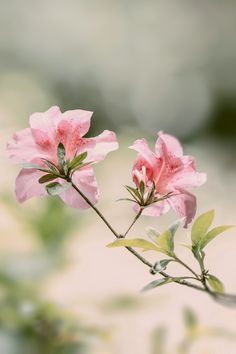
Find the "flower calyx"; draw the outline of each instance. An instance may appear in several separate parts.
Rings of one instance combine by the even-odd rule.
[[[131,195],[133,199],[127,199],[136,203],[142,208],[144,208],[154,203],[156,203],[165,199],[166,199],[172,195],[172,193],[168,193],[162,196],[158,196],[158,194],[154,181],[148,185],[145,185],[144,181],[140,181],[139,187],[135,188],[127,185],[125,187],[127,190]]]

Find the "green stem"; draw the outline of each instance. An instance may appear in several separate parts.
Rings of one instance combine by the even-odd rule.
[[[90,206],[97,214],[100,217],[110,230],[115,236],[116,238],[120,238],[120,235],[115,231],[111,225],[106,219],[103,215],[92,203],[77,187],[72,181],[68,181],[71,182],[72,187],[77,191],[80,195]]]
[[[71,180],[67,181],[70,182],[72,186],[77,192],[88,204],[103,221],[110,230],[114,235],[117,239],[123,237],[113,229],[113,228],[103,215],[92,203],[78,188]],[[126,249],[136,257],[144,264],[148,266],[151,269],[155,266],[143,257],[135,250],[131,247],[125,247]],[[177,277],[174,281],[175,283],[193,288],[201,291],[205,291],[205,288],[199,286],[186,281],[187,280],[181,279],[177,279]],[[159,272],[162,276],[168,278],[172,278],[168,274],[162,271],[160,272]]]
[[[184,262],[175,255],[174,258],[176,261],[177,262],[183,266],[187,269],[194,275],[196,280],[200,280],[198,274],[192,269]]]
[[[124,234],[123,238],[124,237],[125,237],[136,222],[139,218],[141,216],[143,209],[144,208],[140,208],[139,212],[138,213],[135,217],[133,221],[128,228]]]

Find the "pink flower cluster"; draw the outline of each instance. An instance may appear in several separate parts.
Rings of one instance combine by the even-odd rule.
[[[33,163],[39,165],[43,168],[46,168],[45,159],[58,166],[57,149],[59,143],[63,143],[66,153],[66,159],[71,160],[76,156],[86,151],[87,153],[86,162],[98,162],[104,159],[109,152],[117,149],[118,145],[115,133],[106,130],[95,138],[85,138],[84,135],[89,131],[92,112],[81,110],[73,110],[62,113],[58,106],[53,106],[48,111],[41,113],[35,113],[30,116],[30,127],[22,130],[14,134],[13,140],[8,143],[7,148],[9,158],[16,163]],[[33,197],[48,195],[44,185],[39,183],[39,178],[46,174],[44,172],[34,168],[23,168],[16,179],[16,194],[18,202],[23,202]],[[97,183],[92,166],[88,165],[73,172],[72,182],[89,198],[92,203],[96,203],[99,195]],[[60,194],[61,199],[71,207],[85,209],[90,207],[79,194],[71,187]]]
[[[133,180],[138,189],[142,180],[147,190],[154,188],[154,195],[158,201],[146,207],[143,211],[143,215],[158,216],[168,212],[171,207],[179,217],[185,217],[185,227],[191,222],[196,212],[196,197],[186,190],[189,188],[200,186],[206,181],[206,174],[197,172],[195,159],[191,156],[183,155],[183,150],[181,145],[175,137],[159,132],[155,147],[155,152],[151,151],[145,139],[136,140],[130,148],[136,150],[138,154],[133,167]],[[140,208],[135,205],[136,210]]]
[[[45,175],[44,169],[48,166],[44,161],[49,161],[59,169],[58,152],[58,147],[61,143],[65,150],[65,159],[70,162],[82,153],[86,152],[85,163],[71,175],[72,181],[77,187],[94,205],[97,201],[99,195],[97,183],[91,163],[95,163],[104,159],[108,153],[117,149],[118,145],[115,133],[107,130],[95,137],[91,138],[84,137],[90,127],[92,112],[81,110],[73,110],[62,113],[58,107],[54,106],[44,113],[35,113],[30,116],[30,127],[15,133],[12,140],[7,145],[8,156],[14,163],[25,163],[36,164],[23,167],[16,179],[16,195],[19,203],[36,196],[45,196],[47,192],[43,183],[39,183],[39,179]],[[206,175],[196,171],[195,159],[191,156],[183,155],[182,147],[177,139],[169,135],[160,132],[155,148],[155,153],[150,150],[147,143],[144,139],[135,141],[131,148],[139,152],[132,169],[133,179],[138,191],[142,187],[146,193],[152,192],[152,203],[142,206],[144,215],[160,216],[171,208],[175,211],[177,215],[186,219],[185,226],[190,223],[196,212],[196,197],[188,191],[188,188],[202,185],[206,180]],[[61,199],[70,206],[77,208],[84,209],[89,207],[86,201],[71,186],[60,193]],[[135,211],[139,210],[140,206],[136,202]],[[61,182],[60,176],[56,181]]]

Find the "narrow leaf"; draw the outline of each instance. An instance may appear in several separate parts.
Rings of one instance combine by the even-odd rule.
[[[82,153],[77,156],[70,162],[69,167],[71,170],[79,166],[84,160],[87,156],[87,152],[84,152]]]
[[[42,158],[43,162],[48,166],[51,171],[57,173],[58,175],[59,171],[56,165],[49,161],[49,160]]]
[[[172,234],[170,230],[166,230],[160,235],[157,242],[161,249],[165,254],[172,255],[174,247],[173,243],[173,239]]]
[[[139,192],[136,188],[133,188],[129,186],[125,186],[125,187],[128,191],[134,198],[140,202],[141,202],[142,197],[141,196]]]
[[[30,168],[38,169],[42,169],[42,166],[38,165],[39,164],[29,163],[22,163],[18,164],[21,165],[19,166],[25,169],[32,169]]]
[[[60,142],[57,147],[57,154],[58,162],[61,168],[62,167],[63,167],[65,159],[66,151],[65,153],[65,148],[63,144],[63,143]]]
[[[147,291],[155,288],[166,284],[171,282],[174,280],[171,278],[160,278],[162,279],[158,279],[151,282],[144,287],[141,291],[141,292],[145,292]]]
[[[121,199],[117,199],[116,202],[121,201],[127,201],[131,202],[136,203],[136,201],[132,199],[128,198],[119,198]]]
[[[171,256],[174,254],[174,236],[177,230],[180,223],[180,221],[179,221],[171,225],[169,229],[165,231],[158,237],[156,242],[163,252],[164,253]]]
[[[174,236],[178,228],[181,223],[182,221],[183,223],[183,219],[181,219],[177,221],[170,226],[169,229],[173,235]]]
[[[37,181],[41,184],[42,184],[53,180],[57,178],[58,177],[52,174],[47,174],[43,176]]]
[[[163,326],[159,326],[161,327],[156,327],[152,332],[151,341],[151,345],[152,349],[151,353],[156,354],[166,354],[167,338],[167,329]]]
[[[68,189],[71,185],[72,184],[68,183],[61,184],[57,182],[53,182],[51,183],[46,186],[46,189],[49,195],[57,195]]]
[[[217,292],[222,293],[224,292],[224,286],[223,284],[218,278],[213,275],[209,274],[207,278],[207,281],[210,286],[213,290]]]
[[[198,324],[198,320],[194,312],[189,308],[184,308],[183,313],[184,320],[185,324],[187,330],[193,330]]]
[[[175,260],[172,259],[165,259],[161,260],[155,263],[154,268],[157,272],[158,272],[162,271],[166,269],[168,264],[173,261]]]
[[[136,247],[141,248],[144,250],[142,251],[147,251],[151,250],[158,251],[160,250],[157,246],[150,242],[145,240],[146,239],[119,239],[107,245],[107,247],[111,248],[114,247]]]
[[[207,232],[209,228],[212,223],[214,216],[214,210],[211,210],[199,216],[194,223],[192,227],[191,237],[192,241],[192,245],[194,246],[198,245],[202,238]]]
[[[156,200],[155,196],[155,192],[156,188],[155,189],[155,184],[153,181],[153,185],[152,187],[149,191],[146,197],[145,198],[148,203],[150,203],[154,202],[155,198]]]
[[[223,226],[216,227],[211,230],[201,239],[200,244],[200,248],[202,248],[202,249],[212,240],[217,236],[227,230],[233,227],[235,227],[235,225],[221,225]]]
[[[73,172],[84,167],[88,165],[90,165],[94,162],[92,161],[85,163],[81,163],[79,164],[75,167],[73,167]]]
[[[147,228],[147,235],[153,242],[157,243],[158,241],[157,242],[159,235],[160,237],[160,233],[155,229],[151,227]]]
[[[141,195],[143,196],[145,191],[145,185],[143,181],[141,181],[140,184],[139,188],[140,190]]]

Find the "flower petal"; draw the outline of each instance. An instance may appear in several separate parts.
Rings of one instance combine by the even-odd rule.
[[[117,140],[116,134],[113,132],[108,130],[104,130],[101,134],[97,136],[92,138],[88,138],[88,140],[96,143],[96,144],[92,149],[88,150],[88,155],[87,160],[97,162],[103,160],[109,152],[116,150],[119,146]]]
[[[61,115],[60,121],[61,120],[69,122],[70,126],[71,126],[79,132],[80,137],[84,136],[88,131],[90,127],[91,118],[94,112],[78,109],[74,110],[70,110],[65,112]]]
[[[156,164],[157,159],[155,155],[150,149],[146,140],[144,139],[139,139],[134,142],[132,146],[128,147],[138,152],[142,157],[146,159],[146,160],[151,166],[155,166]]]
[[[153,216],[160,216],[166,213],[170,210],[170,206],[167,201],[168,200],[163,200],[151,205],[143,210],[142,215]]]
[[[31,115],[29,120],[31,128],[34,129],[40,130],[51,135],[54,133],[56,120],[61,116],[61,112],[59,107],[57,106],[52,106],[51,108],[44,112],[38,112],[34,113]]]
[[[90,122],[93,112],[81,110],[72,110],[64,112],[57,120],[57,123],[55,141],[56,146],[61,142],[65,146],[67,158],[71,159],[78,153],[85,151],[87,147],[91,147],[95,145],[95,141],[94,143],[87,141],[90,139],[82,138],[88,131],[90,126]]]
[[[87,166],[74,172],[72,179],[74,184],[78,187],[85,196],[90,200],[92,204],[96,203],[98,199],[98,191],[97,182],[92,167]],[[73,187],[71,187],[65,191],[60,194],[61,199],[67,204],[73,208],[86,209],[90,207],[87,203],[79,194]]]
[[[189,171],[182,171],[173,176],[173,177],[169,183],[169,185],[174,187],[175,188],[187,188],[196,187],[200,186],[206,182],[207,178],[207,177],[206,173],[202,173]]]
[[[158,134],[159,137],[158,138],[156,142],[155,149],[157,155],[159,156],[168,155],[176,157],[181,157],[183,154],[183,150],[181,145],[179,141],[174,137],[168,134],[166,134],[161,131]]]
[[[183,155],[181,158],[182,163],[186,166],[190,166],[188,167],[192,168],[193,171],[196,171],[196,160],[193,156],[189,155]]]
[[[183,189],[179,189],[176,194],[167,199],[168,202],[177,215],[178,216],[182,218],[183,216],[185,219],[185,223],[184,227],[187,228],[188,224],[191,222],[194,217],[196,213],[196,197],[192,194]]]
[[[7,144],[7,152],[8,156],[13,162],[18,163],[31,162],[33,159],[42,157],[46,157],[45,153],[40,147],[35,144],[35,141],[32,135],[30,127],[17,132],[13,135],[13,139]]]
[[[38,197],[47,195],[47,193],[45,189],[45,186],[39,183],[38,181],[41,176],[46,174],[42,172],[35,169],[22,169],[16,179],[15,189],[16,193],[17,200],[21,203],[33,197]]]

